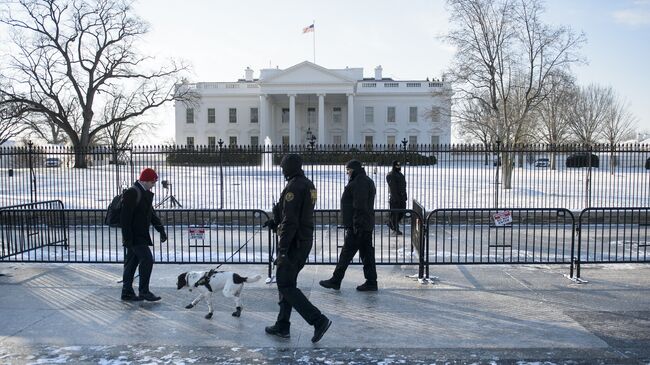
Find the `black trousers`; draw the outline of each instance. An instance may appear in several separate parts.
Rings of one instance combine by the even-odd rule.
[[[126,248],[125,262],[124,264],[122,293],[127,294],[133,292],[132,286],[136,269],[139,267],[139,294],[149,293],[149,284],[154,261],[151,251],[147,245],[135,245]]]
[[[358,251],[363,264],[364,277],[368,283],[377,283],[377,278],[374,248],[372,244],[372,231],[368,232],[357,232],[356,234],[350,229],[346,230],[344,245],[340,253],[339,259],[332,277],[336,282],[340,283],[343,279],[346,271],[353,258]]]
[[[279,302],[280,310],[277,318],[276,325],[281,328],[285,329],[289,329],[290,325],[290,319],[293,307],[298,312],[305,321],[311,325],[316,324],[323,316],[319,309],[312,304],[297,286],[297,278],[299,273],[303,268],[310,252],[312,247],[312,242],[302,242],[292,245],[288,253],[288,263],[281,263],[277,265],[276,272],[276,280],[279,293]]]
[[[391,212],[389,220],[393,230],[399,231],[399,224],[404,216],[405,212]],[[399,201],[389,200],[389,205],[390,209],[406,209],[406,201]]]

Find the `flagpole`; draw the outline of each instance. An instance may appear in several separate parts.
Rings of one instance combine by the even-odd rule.
[[[315,37],[316,33],[315,20],[313,20],[313,55],[313,61],[315,65],[316,63],[316,59],[315,42]]]

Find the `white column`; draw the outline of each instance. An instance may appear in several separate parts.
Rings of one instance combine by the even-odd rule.
[[[352,144],[356,143],[355,138],[355,131],[354,126],[355,128],[354,117],[354,101],[353,94],[347,94],[348,102],[348,107],[347,105],[348,111],[348,135],[347,139],[348,139],[347,143]]]
[[[260,125],[260,141],[259,139],[260,144],[265,143],[266,137],[271,138],[270,127],[270,123],[268,103],[268,98],[266,94],[262,94],[260,97],[259,121]],[[276,143],[278,141],[272,141],[272,143]]]
[[[325,109],[324,100],[325,94],[318,94],[318,137],[317,144],[325,144],[327,143],[325,135]]]
[[[289,94],[289,130],[290,134],[289,137],[289,141],[290,145],[294,145],[299,143],[296,127],[295,108],[295,102],[296,94]]]

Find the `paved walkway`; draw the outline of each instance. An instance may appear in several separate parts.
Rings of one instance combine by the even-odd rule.
[[[151,288],[164,299],[159,303],[126,303],[119,300],[121,265],[57,264],[0,264],[0,363],[194,364],[203,363],[235,364],[318,363],[337,364],[394,363],[459,364],[650,364],[650,265],[583,265],[582,274],[589,284],[577,284],[563,277],[568,271],[567,266],[432,266],[432,273],[441,279],[434,285],[422,285],[407,276],[416,272],[413,267],[379,266],[380,290],[376,293],[360,293],[353,288],[362,281],[361,267],[351,267],[340,291],[326,290],[317,281],[329,277],[334,266],[308,266],[301,275],[299,285],[314,303],[333,320],[333,325],[320,342],[314,345],[310,342],[313,330],[294,312],[290,339],[284,340],[265,335],[263,327],[274,322],[277,311],[277,289],[261,281],[247,285],[243,293],[244,309],[241,318],[232,318],[233,301],[218,295],[213,320],[203,319],[208,307],[201,303],[191,310],[184,309],[192,294],[174,289],[176,277],[180,272],[210,268],[205,265],[155,265]],[[222,268],[245,274],[265,274],[265,266],[222,266]]]

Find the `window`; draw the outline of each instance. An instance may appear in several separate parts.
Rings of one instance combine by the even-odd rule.
[[[208,139],[208,146],[210,149],[214,149],[216,146],[216,137],[212,136],[209,136]]]
[[[390,123],[395,123],[395,107],[388,107],[387,110],[387,122]]]
[[[257,136],[251,136],[250,139],[250,145],[253,146],[258,146],[259,144],[259,137]]]
[[[215,123],[216,119],[215,113],[215,109],[213,108],[208,108],[208,123]]]
[[[334,107],[333,110],[332,119],[334,123],[341,123],[342,118],[341,107]]]
[[[250,123],[258,123],[259,114],[258,112],[258,108],[250,108]]]
[[[366,137],[365,135],[364,143],[366,146],[370,146],[373,145],[373,136],[369,135],[367,135]]]
[[[289,108],[283,108],[282,111],[281,122],[284,123],[288,123],[289,121]]]
[[[229,136],[229,146],[237,146],[237,137],[235,136]]]
[[[431,143],[432,145],[436,145],[440,144],[440,137],[438,136],[432,135],[431,138]]]
[[[229,108],[229,122],[232,123],[236,123],[237,121],[237,109],[235,108]]]
[[[410,107],[409,110],[409,122],[410,122],[414,123],[418,121],[418,108],[416,107]]]
[[[390,147],[390,145],[395,145],[396,143],[396,136],[392,135],[388,135],[390,136],[387,136],[387,143]]]
[[[287,146],[289,145],[290,139],[289,141],[289,136],[287,135],[283,135],[282,138],[282,145]]]
[[[418,143],[417,139],[417,135],[413,136],[409,136],[409,140],[408,138],[409,144],[409,149],[415,150],[416,148],[417,150],[417,143]]]
[[[194,137],[187,137],[186,142],[187,147],[190,149],[192,149],[194,146]]]
[[[308,118],[307,116],[308,124],[309,126],[317,124],[316,123],[316,109],[314,108],[308,108]]]
[[[368,123],[373,123],[374,121],[374,107],[365,107],[365,122]]]
[[[192,108],[187,108],[186,111],[186,123],[190,124],[194,123],[194,109]]]
[[[431,121],[434,123],[439,123],[440,121],[440,108],[438,107],[432,107],[430,113]]]
[[[342,144],[341,139],[341,135],[334,135],[333,138],[333,144],[338,145]]]

